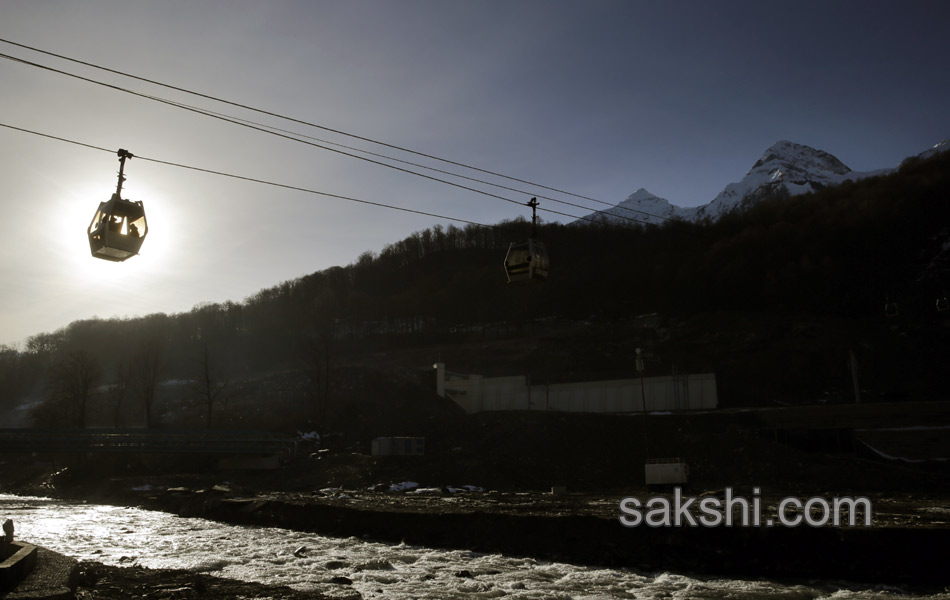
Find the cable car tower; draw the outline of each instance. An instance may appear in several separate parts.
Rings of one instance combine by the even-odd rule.
[[[124,261],[133,256],[137,255],[148,232],[148,228],[142,201],[131,201],[121,198],[122,185],[125,180],[124,167],[126,159],[131,159],[135,155],[121,148],[117,153],[120,164],[116,191],[109,200],[100,204],[88,228],[88,235],[92,257],[117,262]]]
[[[538,204],[536,197],[525,204],[532,208],[532,229],[531,236],[527,241],[511,243],[504,262],[508,283],[516,283],[520,284],[527,283],[543,282],[548,279],[549,261],[543,244],[537,240],[537,220],[536,211]]]

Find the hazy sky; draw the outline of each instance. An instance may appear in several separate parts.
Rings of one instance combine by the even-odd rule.
[[[683,207],[708,203],[727,184],[740,179],[767,147],[783,138],[829,151],[856,171],[888,167],[950,136],[950,79],[947,75],[948,2],[819,1],[815,2],[449,0],[379,1],[97,1],[0,0],[0,38],[613,203],[642,187]],[[334,265],[342,265],[443,220],[244,182],[134,159],[126,165],[125,198],[144,201],[151,228],[140,255],[120,264],[91,258],[85,231],[100,201],[107,200],[116,187],[117,156],[0,127],[0,343],[14,343],[84,318],[183,312],[204,301],[242,300],[262,288]],[[529,213],[518,206],[7,60],[0,60],[0,123],[154,158],[485,223]],[[0,43],[0,52],[138,91],[412,161],[412,156],[103,72]],[[580,216],[604,206],[559,195],[590,210],[543,202],[541,206]],[[522,203],[530,195],[468,183]],[[501,182],[531,194],[555,195],[529,185]],[[546,220],[571,220],[542,212]]]

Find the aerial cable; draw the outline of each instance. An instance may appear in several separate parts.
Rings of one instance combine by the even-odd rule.
[[[145,161],[246,181],[334,198],[384,208],[416,214],[494,229],[499,227],[492,225],[488,225],[468,220],[402,207],[335,194],[251,177],[152,158],[136,154],[135,159],[141,161]],[[69,139],[11,125],[0,123],[0,127],[31,134],[87,148],[115,154],[115,150]]]
[[[27,65],[36,67],[70,77],[172,106],[251,129],[264,132],[273,135],[361,160],[456,187],[519,205],[523,203],[502,196],[460,184],[448,181],[354,154],[308,141],[289,135],[276,132],[260,127],[246,123],[169,100],[125,88],[64,71],[15,57],[0,53],[0,57]]]
[[[0,53],[0,58],[6,59],[53,72],[84,81],[158,102],[178,108],[273,135],[279,137],[347,156],[434,181],[518,205],[524,203],[495,194],[407,169],[318,144],[289,135],[276,132],[240,121],[159,97],[150,95],[64,71],[15,57]],[[598,220],[557,211],[550,209],[540,209],[546,212],[579,220],[599,224]]]
[[[56,136],[10,125],[4,123],[0,123],[0,127],[4,127],[9,129],[23,132],[63,142],[87,148],[111,153],[115,153],[117,151],[111,149]]]
[[[537,183],[521,179],[421,152],[313,123],[299,119],[206,94],[113,69],[23,44],[0,38],[0,42],[122,76],[244,109],[360,140],[445,163],[566,195],[613,207],[618,205]],[[627,207],[618,207],[628,211],[663,220],[670,218]],[[551,201],[568,203],[550,197],[540,196]],[[591,208],[571,204],[587,210]],[[457,174],[455,176],[471,179]],[[5,58],[11,57],[1,55]]]
[[[434,181],[521,206],[522,202],[479,189],[449,181],[376,160],[360,156],[341,150],[325,146],[291,135],[269,130],[264,126],[258,126],[196,108],[169,100],[116,87],[119,90],[193,112],[262,132],[347,156]],[[598,223],[597,220],[548,209],[539,209],[546,212],[575,219]],[[94,80],[86,80],[95,83],[101,83]],[[1,53],[0,57],[5,57]]]
[[[476,178],[422,164],[323,139],[269,125],[235,116],[166,99],[160,99],[164,102],[211,116],[221,117],[273,131],[349,150],[435,172],[486,185],[530,196],[531,192]],[[536,193],[535,197],[586,210],[595,210],[589,207]],[[654,217],[664,219],[668,218],[629,208],[617,206],[617,208]],[[648,224],[648,221],[622,215],[615,215],[620,218],[642,224]]]

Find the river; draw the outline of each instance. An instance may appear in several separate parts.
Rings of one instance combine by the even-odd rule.
[[[852,585],[841,582],[778,583],[773,581],[699,578],[669,573],[640,573],[624,570],[594,568],[499,555],[369,542],[354,538],[334,538],[276,528],[241,527],[139,509],[59,501],[41,498],[0,495],[0,518],[13,518],[18,538],[82,560],[93,560],[112,565],[138,564],[145,567],[187,569],[240,580],[287,585],[300,590],[317,590],[336,598],[353,598],[357,590],[364,598],[427,599],[466,598],[557,599],[609,599],[730,598],[738,600],[773,599],[898,600],[904,598],[950,599],[950,593],[918,597],[896,587]],[[352,579],[352,586],[328,583],[333,576]]]

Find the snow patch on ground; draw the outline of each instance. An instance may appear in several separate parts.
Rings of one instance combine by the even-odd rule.
[[[400,492],[412,490],[419,487],[419,482],[407,481],[405,482],[397,483],[390,485],[388,491],[393,492]]]
[[[448,486],[446,489],[451,493],[459,493],[466,492],[477,493],[481,493],[485,491],[482,487],[471,485],[465,485],[460,487],[456,487]]]

